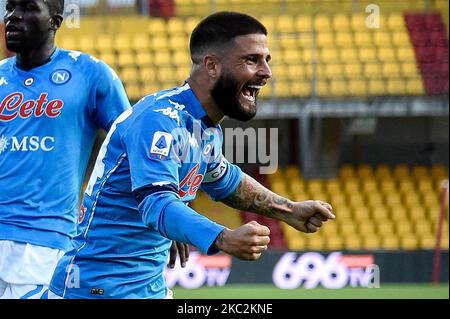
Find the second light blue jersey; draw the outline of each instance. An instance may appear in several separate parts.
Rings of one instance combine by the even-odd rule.
[[[15,56],[0,62],[0,240],[9,240],[65,250],[69,249],[71,237],[75,236],[79,203],[79,195],[85,171],[98,128],[108,129],[116,118],[130,106],[122,84],[112,69],[102,62],[86,54],[79,52],[56,49],[45,64],[29,70],[22,70],[17,66]]]
[[[214,126],[189,86],[183,86],[146,97],[120,116],[113,125],[101,149],[84,196],[78,234],[74,241],[75,247],[62,258],[53,276],[50,291],[65,298],[164,298],[166,291],[163,274],[171,241],[164,236],[169,227],[178,222],[165,213],[166,208],[174,202],[187,204],[195,198],[197,190],[201,188],[216,200],[220,200],[234,191],[241,180],[242,171],[223,157],[221,150],[223,139],[220,127]],[[195,245],[205,253],[214,253],[213,243],[223,227],[203,218],[177,227],[177,239]],[[202,232],[183,237],[190,227],[198,227],[193,223],[201,223]]]

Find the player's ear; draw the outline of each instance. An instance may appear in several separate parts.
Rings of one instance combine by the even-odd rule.
[[[220,73],[220,60],[217,56],[213,55],[205,55],[203,59],[203,63],[206,70],[208,74],[211,78],[217,78]]]
[[[50,29],[55,31],[59,29],[61,27],[63,19],[63,16],[59,14],[56,14],[51,17],[49,22],[50,26]]]

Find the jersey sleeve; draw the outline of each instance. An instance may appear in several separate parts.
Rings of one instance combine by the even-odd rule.
[[[200,188],[207,193],[209,197],[215,201],[219,201],[235,191],[241,180],[242,176],[242,172],[240,168],[227,160],[222,153],[223,135],[221,127],[219,126],[215,133],[213,152],[214,152],[213,160],[208,165],[203,181]]]
[[[172,118],[159,112],[148,110],[138,116],[122,135],[122,142],[125,146],[130,169],[132,192],[145,187],[169,187],[178,193],[179,178],[178,171],[181,164],[176,150],[182,142],[178,136],[174,136],[173,133],[178,127],[177,123]]]
[[[91,81],[90,101],[89,105],[91,115],[96,124],[108,131],[115,119],[128,108],[131,107],[123,85],[115,71],[103,62],[99,60],[95,62],[91,62],[95,64],[95,71],[91,75],[90,81]]]
[[[242,177],[242,171],[238,166],[231,163],[221,154],[214,163],[209,164],[203,181],[201,185],[201,189],[207,193],[211,199],[215,201],[219,201],[233,193],[236,189],[241,181]]]

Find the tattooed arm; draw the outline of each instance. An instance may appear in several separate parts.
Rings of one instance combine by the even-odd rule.
[[[294,202],[280,196],[269,190],[248,175],[244,174],[241,182],[234,193],[223,199],[222,202],[231,207],[236,209],[253,212],[262,215],[283,221],[300,231],[305,232],[316,232],[322,225],[324,221],[336,218],[333,214],[331,205],[325,202],[311,200],[300,202]]]

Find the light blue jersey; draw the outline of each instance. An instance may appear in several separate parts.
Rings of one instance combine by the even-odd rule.
[[[219,200],[234,192],[241,180],[242,172],[238,167],[230,163],[223,157],[221,149],[223,140],[222,132],[219,126],[214,126],[188,84],[146,97],[120,116],[113,125],[103,144],[84,196],[78,233],[74,240],[75,248],[65,254],[58,265],[51,283],[50,290],[57,295],[66,298],[163,298],[167,292],[163,274],[171,242],[168,238],[195,245],[204,253],[212,254],[216,252],[213,244],[223,227],[196,213],[185,205],[195,198],[197,190],[201,188],[215,200]]]
[[[17,66],[15,57],[0,61],[0,240],[8,240],[33,244],[57,249],[68,250],[71,246],[70,241],[76,232],[80,190],[90,154],[99,128],[108,130],[115,119],[130,106],[122,84],[113,70],[101,61],[80,52],[57,49],[45,64],[27,71],[21,69]]]

